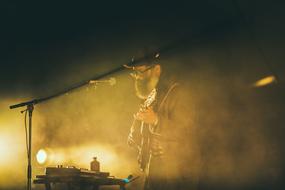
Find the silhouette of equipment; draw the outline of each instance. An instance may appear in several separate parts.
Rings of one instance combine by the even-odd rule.
[[[80,168],[72,167],[67,167],[60,166],[56,167],[46,167],[46,175],[37,175],[35,181],[34,179],[34,184],[44,184],[46,189],[47,190],[52,190],[52,185],[57,183],[66,184],[68,190],[74,189],[74,187],[78,187],[81,189],[87,188],[92,186],[93,190],[99,190],[100,186],[106,186],[115,185],[119,186],[120,190],[126,190],[125,185],[137,179],[139,176],[133,178],[132,174],[126,178],[120,179],[122,178],[115,178],[114,176],[110,176],[110,172],[99,172]]]

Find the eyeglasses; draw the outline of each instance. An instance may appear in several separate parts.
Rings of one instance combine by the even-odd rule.
[[[139,76],[140,75],[141,75],[147,71],[153,68],[155,65],[153,65],[155,64],[151,65],[143,69],[137,69],[136,67],[132,67],[133,73],[132,71],[131,76],[135,78],[136,80]]]

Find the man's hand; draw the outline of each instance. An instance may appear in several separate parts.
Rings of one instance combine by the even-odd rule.
[[[153,125],[156,125],[158,121],[158,117],[156,113],[154,112],[152,108],[147,108],[146,110],[142,111],[140,111],[134,115],[134,118],[138,120],[143,121],[145,123]]]

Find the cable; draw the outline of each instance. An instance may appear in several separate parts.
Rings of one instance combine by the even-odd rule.
[[[27,124],[27,114],[28,110],[29,109],[25,110],[25,116],[24,121],[25,129],[26,143],[26,148],[28,159],[29,157],[29,152],[28,143],[28,139]]]

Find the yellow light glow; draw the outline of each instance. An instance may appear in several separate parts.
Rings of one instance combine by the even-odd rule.
[[[5,186],[9,187],[9,185],[15,184],[19,184],[23,182],[25,178],[25,172],[22,172],[25,170],[26,166],[26,162],[22,161],[26,159],[25,155],[26,155],[24,143],[23,139],[20,137],[23,137],[16,132],[18,131],[11,130],[11,127],[7,125],[0,125],[0,179],[0,184],[1,188],[0,189],[6,189]],[[11,131],[6,131],[7,127]]]
[[[10,142],[8,141],[10,141],[8,137],[7,139],[7,137],[2,135],[0,138],[0,161],[2,162],[7,160],[9,156],[9,152],[10,150],[9,146]]]
[[[61,165],[65,163],[67,158],[68,158],[65,154],[63,150],[55,150],[50,154],[49,159],[49,163],[55,165]]]
[[[0,166],[6,166],[10,164],[14,161],[15,161],[18,156],[19,156],[21,147],[19,144],[18,138],[16,141],[15,138],[16,135],[13,136],[13,134],[6,133],[2,131],[0,131]]]
[[[80,165],[86,168],[89,168],[89,165],[93,158],[93,157],[97,157],[98,161],[99,161],[101,166],[100,168],[107,171],[114,168],[116,164],[117,159],[118,159],[112,148],[108,147],[109,146],[99,145],[90,146],[86,146],[76,147],[72,147],[69,151],[68,149],[70,160],[73,160]]]
[[[45,150],[41,149],[40,149],[37,154],[36,157],[39,164],[42,164],[46,162],[47,158],[47,154]]]
[[[100,162],[101,167],[100,168],[105,171],[109,171],[115,168],[121,166],[117,164],[119,159],[114,151],[111,147],[102,145],[82,145],[84,146],[68,147],[67,147],[63,149],[62,148],[58,149],[59,148],[53,149],[46,149],[45,152],[47,156],[45,161],[43,161],[44,163],[48,163],[50,165],[57,165],[74,166],[74,165],[88,169],[89,169],[90,165],[90,163],[93,159],[93,157],[97,157],[99,162]],[[39,163],[41,163],[39,160],[44,156],[43,152],[39,152],[42,150],[40,150],[37,155],[37,159]]]
[[[271,84],[276,81],[276,78],[275,77],[271,75],[272,76],[268,76],[259,80],[254,83],[255,88],[256,87],[260,87],[265,86]]]

